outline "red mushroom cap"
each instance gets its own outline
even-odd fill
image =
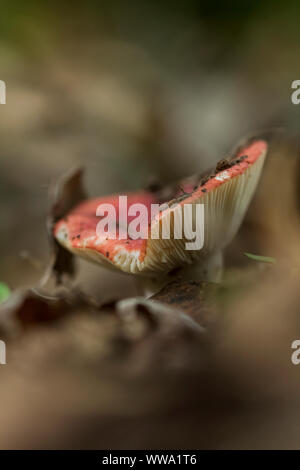
[[[186,238],[155,239],[151,238],[132,240],[127,233],[126,239],[118,239],[120,227],[117,228],[117,239],[110,239],[106,233],[99,237],[96,230],[100,218],[96,214],[97,207],[101,204],[112,204],[115,209],[118,221],[119,213],[119,195],[115,195],[87,200],[81,203],[68,213],[66,217],[58,221],[54,227],[54,236],[64,247],[74,253],[97,262],[129,273],[168,272],[176,267],[191,263],[198,259],[202,259],[223,248],[230,242],[238,229],[255,191],[262,169],[267,151],[267,143],[263,140],[257,140],[240,149],[233,158],[219,162],[214,173],[204,178],[195,177],[185,180],[173,189],[172,198],[168,203],[168,207],[151,220],[151,204],[165,203],[159,192],[143,191],[125,194],[128,198],[128,208],[134,203],[142,203],[147,207],[149,216],[143,223],[142,229],[153,233],[153,229],[160,231],[165,217],[170,217],[170,211],[182,211],[185,204],[204,204],[204,244],[201,250],[185,250]],[[134,217],[128,216],[128,223]]]

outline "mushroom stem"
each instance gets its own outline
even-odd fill
[[[160,274],[162,275],[158,275],[155,277],[139,277],[137,280],[139,292],[142,293],[142,297],[148,298],[157,293],[167,284],[170,282],[170,277],[164,274]]]
[[[137,280],[138,293],[146,298],[148,298],[157,293],[166,285],[171,281],[178,276],[183,280],[205,281],[218,283],[221,282],[223,275],[223,254],[222,250],[218,250],[204,260],[184,268],[174,274],[163,274],[152,277],[139,277]]]
[[[221,282],[223,275],[223,254],[222,250],[218,250],[207,258],[192,265],[185,267],[180,273],[182,277],[186,280],[194,280],[214,282]]]

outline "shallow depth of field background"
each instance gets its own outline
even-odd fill
[[[205,2],[164,2],[159,6],[150,2],[92,1],[72,5],[55,2],[48,6],[32,1],[13,6],[4,0],[1,4],[0,35],[0,78],[7,83],[7,104],[0,107],[0,205],[1,221],[0,242],[1,252],[0,279],[15,287],[30,282],[37,274],[30,264],[18,256],[25,249],[42,262],[47,259],[47,244],[44,221],[47,205],[47,186],[51,180],[72,166],[85,165],[87,188],[93,196],[140,188],[156,177],[164,182],[202,171],[224,156],[241,137],[262,128],[288,126],[293,132],[298,130],[300,109],[290,103],[291,83],[300,74],[300,35],[298,26],[299,6],[284,2],[275,5],[271,2],[231,2],[221,5]],[[113,279],[105,277],[107,283],[119,281],[120,276],[115,275]]]
[[[48,246],[45,222],[47,211],[47,189],[50,182],[71,167],[84,165],[86,188],[92,196],[137,189],[145,186],[154,178],[167,182],[204,170],[226,156],[239,139],[250,133],[268,128],[288,129],[290,137],[263,176],[260,187],[242,230],[227,251],[227,266],[232,270],[250,267],[243,251],[282,258],[286,270],[292,258],[298,259],[296,235],[286,233],[298,224],[296,203],[291,218],[288,211],[296,200],[297,180],[296,146],[299,131],[300,107],[291,104],[291,82],[300,78],[300,4],[296,2],[231,1],[221,4],[209,1],[162,2],[130,1],[43,2],[33,1],[14,3],[4,0],[0,4],[0,78],[7,84],[7,104],[0,107],[0,280],[13,288],[35,284],[48,261]],[[294,287],[285,288],[290,307],[283,301],[274,327],[272,310],[279,305],[256,307],[246,314],[246,326],[238,323],[229,334],[237,340],[237,346],[247,357],[247,341],[257,343],[257,331],[262,335],[258,341],[259,359],[253,362],[253,373],[266,353],[270,362],[284,322],[283,313],[289,315],[298,301],[292,301],[297,283],[293,274]],[[136,294],[136,285],[129,276],[111,273],[80,260],[80,272],[76,282],[85,291],[103,301]],[[14,441],[16,427],[29,426],[30,416],[15,398],[20,407],[15,413],[12,403],[6,410],[8,434],[0,436],[4,446],[33,445],[39,439]],[[264,445],[265,433],[258,437],[253,421],[251,439],[230,440],[230,433],[220,437],[230,445]],[[290,363],[290,339],[296,339],[298,332],[292,329],[287,335],[282,370]],[[250,295],[250,299],[271,299],[277,289],[268,290]],[[234,422],[234,414],[229,416],[231,432],[238,437],[241,422]],[[3,397],[8,399],[19,382],[11,378]],[[274,365],[267,382],[280,383],[278,368]],[[156,431],[152,422],[148,441],[159,447],[159,440],[152,439]],[[261,331],[270,332],[268,353],[264,351],[265,339]],[[280,443],[284,433],[279,432],[268,444]],[[207,446],[214,446],[214,429],[210,429],[211,438],[205,441]],[[279,335],[273,338],[271,329],[277,326]],[[247,368],[247,358],[235,367]],[[245,311],[250,304],[246,300],[240,311]],[[263,322],[259,313],[268,315],[268,321]],[[132,438],[126,445],[140,445]],[[278,282],[284,289],[286,277]],[[271,418],[266,433],[274,426]],[[297,433],[297,425],[293,420],[292,429]],[[282,222],[278,210],[287,217]],[[173,444],[180,448],[180,437]],[[147,438],[139,444],[147,446]],[[29,404],[33,395],[28,391]],[[254,315],[258,323],[251,324]],[[236,358],[232,350],[228,355]]]

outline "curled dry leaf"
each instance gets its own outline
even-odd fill
[[[75,314],[79,311],[84,314],[93,312],[102,316],[107,314],[120,320],[120,334],[122,335],[122,325],[130,328],[131,332],[141,331],[141,326],[144,333],[148,334],[157,332],[164,334],[180,334],[190,333],[198,336],[204,332],[204,328],[178,306],[174,307],[174,302],[170,301],[170,305],[154,300],[147,300],[139,297],[120,301],[107,306],[98,306],[91,300],[76,290],[66,289],[57,291],[53,294],[43,293],[32,287],[32,289],[21,289],[14,292],[7,301],[0,306],[0,330],[3,335],[13,335],[21,329],[43,324],[50,324],[68,315]],[[133,334],[130,339],[137,339],[138,335]]]
[[[146,314],[157,328],[166,328],[169,333],[175,330],[188,331],[195,334],[200,335],[205,331],[204,328],[197,323],[190,317],[183,312],[166,305],[160,302],[137,297],[138,298],[131,298],[120,301],[116,304],[116,308],[119,315],[127,321],[134,321],[139,314]]]
[[[97,310],[97,308],[91,300],[87,298],[80,292],[70,289],[58,292],[53,295],[44,294],[33,287],[32,289],[20,289],[13,292],[9,298],[4,303],[0,305],[0,330],[2,335],[13,335],[22,329],[36,325],[53,323],[67,315],[80,309],[87,312],[91,310]]]
[[[31,290],[26,289],[15,291],[10,297],[0,308],[0,329],[2,334],[12,334],[18,331],[21,326],[27,326],[34,323],[42,323],[55,320],[63,315],[70,307],[64,299],[58,298],[51,300],[38,295]]]
[[[82,185],[82,179],[83,171],[80,167],[69,171],[61,177],[58,181],[54,181],[49,190],[50,209],[47,219],[47,228],[51,249],[51,256],[49,264],[41,281],[41,284],[45,284],[53,272],[55,274],[57,283],[61,283],[61,278],[64,273],[71,275],[74,275],[74,268],[73,255],[60,244],[58,243],[53,235],[53,228],[58,220],[64,219],[64,218],[69,211],[87,197]]]
[[[141,298],[132,298],[119,301],[116,305],[116,311],[122,322],[122,338],[128,342],[128,361],[127,365],[133,373],[143,374],[146,369],[150,374],[165,370],[189,370],[195,367],[202,367],[208,342],[208,336],[204,328],[185,313],[172,307],[157,301]]]

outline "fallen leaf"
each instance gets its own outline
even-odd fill
[[[75,272],[73,255],[59,244],[58,244],[53,235],[53,227],[56,222],[63,217],[76,205],[82,200],[87,197],[83,188],[82,181],[83,169],[79,168],[80,169],[73,169],[69,171],[51,185],[49,190],[50,208],[49,214],[47,220],[47,228],[51,249],[51,259],[44,275],[41,281],[41,285],[45,284],[54,272],[58,285],[61,281],[62,274],[66,274],[73,276]]]

